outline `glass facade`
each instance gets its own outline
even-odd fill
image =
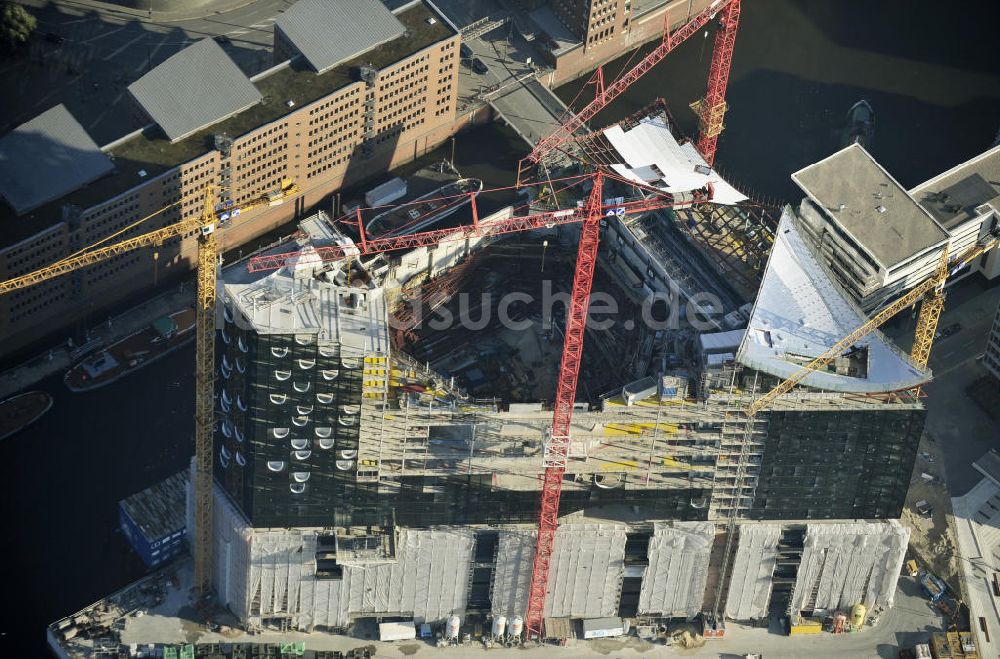
[[[783,411],[770,413],[757,490],[750,517],[761,520],[803,519],[884,519],[899,518],[906,495],[926,414],[926,410],[867,409],[827,411]]]
[[[319,527],[531,523],[537,521],[540,481],[537,489],[498,487],[492,475],[455,472],[434,476],[382,470],[374,479],[359,478],[359,440],[362,423],[375,424],[395,414],[391,396],[389,410],[371,399],[363,406],[366,361],[383,370],[386,355],[366,355],[312,335],[260,334],[233,321],[234,312],[227,307],[218,337],[217,413],[215,478],[254,527]],[[762,446],[750,462],[759,469],[752,500],[746,500],[749,518],[758,520],[893,518],[901,513],[926,412],[887,405],[862,409],[779,411],[768,413],[762,428]],[[616,484],[567,474],[559,512],[563,515],[587,509],[605,518],[700,520],[725,517],[723,503],[712,504],[713,491],[723,497],[732,458],[720,444],[718,423],[682,423],[695,445],[704,440],[705,454],[690,463],[698,468],[676,474],[681,481],[661,486],[642,482],[643,475],[622,472]],[[370,465],[360,464],[362,474]]]
[[[293,526],[332,525],[347,493],[354,487],[361,412],[363,356],[343,356],[337,344],[318,340],[314,335],[260,334],[231,322],[231,313],[227,309],[225,326],[219,333],[219,368],[217,381],[216,478],[254,526]]]

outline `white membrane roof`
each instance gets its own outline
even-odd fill
[[[712,183],[715,191],[714,203],[732,205],[748,198],[726,181],[708,165],[691,143],[678,144],[663,116],[643,118],[637,125],[626,131],[616,125],[602,131],[605,137],[623,159],[623,163],[611,165],[612,169],[620,175],[637,183],[653,186],[671,193],[688,192],[702,188],[708,183]]]
[[[794,375],[806,361],[820,355],[868,319],[831,280],[802,240],[787,208],[780,221],[770,257],[737,359],[746,366],[783,378]],[[868,348],[867,367],[863,376],[842,375],[831,372],[813,372],[802,381],[804,385],[828,391],[869,393],[894,391],[912,388],[931,380],[931,371],[919,369],[877,329],[861,339],[855,346]]]

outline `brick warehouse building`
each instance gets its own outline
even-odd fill
[[[39,269],[168,208],[119,237],[137,235],[201,212],[205,185],[222,186],[217,201],[231,198],[236,205],[276,188],[284,177],[295,180],[304,193],[291,203],[252,211],[218,232],[221,248],[235,247],[280,225],[340,187],[386,170],[430,151],[455,131],[459,34],[432,7],[418,0],[391,12],[380,4],[355,0],[333,4],[302,1],[281,15],[275,31],[276,67],[247,79],[212,40],[197,41],[129,86],[135,116],[144,128],[99,149],[64,107],[54,108],[0,139],[4,234],[0,255],[0,277],[7,279]],[[39,339],[41,326],[52,333],[142,291],[193,263],[197,247],[193,234],[156,250],[135,251],[47,283],[0,297],[0,339],[8,355]]]
[[[545,59],[554,69],[548,82],[550,86],[558,86],[592,71],[596,67],[661,36],[667,14],[671,25],[675,29],[685,24],[693,16],[704,10],[711,4],[711,0],[521,0],[518,5],[525,9],[533,27],[542,36],[538,40],[544,50]],[[520,20],[517,27],[524,27]]]

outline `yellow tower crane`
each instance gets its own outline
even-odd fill
[[[200,216],[182,220],[166,227],[107,246],[97,247],[93,246],[39,270],[0,283],[0,295],[28,287],[95,264],[142,247],[158,247],[171,238],[177,238],[194,231],[198,232],[196,351],[195,423],[194,540],[192,550],[195,568],[194,585],[199,595],[212,592],[211,560],[214,398],[216,273],[218,258],[215,231],[218,216],[213,203],[214,186],[207,186],[204,192],[204,206]],[[241,206],[241,213],[260,206],[277,205],[299,192],[298,186],[290,179],[283,179],[279,190],[265,194]]]

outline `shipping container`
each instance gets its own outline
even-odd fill
[[[412,640],[417,637],[416,628],[413,621],[404,621],[402,622],[388,622],[379,624],[379,641]]]
[[[366,193],[365,198],[366,206],[370,208],[387,205],[404,197],[407,192],[407,183],[401,179],[396,177],[371,189]]]
[[[586,619],[582,621],[583,635],[584,639],[589,639],[613,637],[622,636],[625,632],[625,627],[621,618],[612,618],[608,618]]]

